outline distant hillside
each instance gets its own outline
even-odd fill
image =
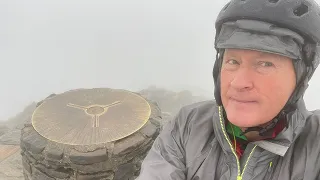
[[[15,116],[2,123],[0,126],[0,144],[11,145],[19,145],[20,141],[21,128],[22,129],[24,125],[24,124],[31,121],[31,117],[34,110],[36,106],[36,103],[31,103],[21,112],[19,113]]]
[[[18,127],[16,128],[22,127],[20,126],[26,123],[26,122],[30,122],[32,114],[36,107],[36,103],[34,102],[27,106],[19,113],[13,117],[10,118],[6,121],[1,124],[3,124],[7,126],[8,128],[12,129]]]
[[[168,113],[169,113],[174,116],[181,108],[182,107],[193,103],[202,101],[210,99],[209,97],[199,96],[194,96],[191,92],[191,91],[186,90],[178,92],[176,92],[154,86],[150,86],[149,88],[139,91],[140,94],[144,97],[153,101],[157,102],[163,112]]]
[[[1,136],[7,133],[7,131],[8,133],[10,129],[6,126],[4,125],[0,125],[0,136]]]

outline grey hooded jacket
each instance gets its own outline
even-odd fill
[[[239,161],[231,145],[230,140],[226,133],[223,114],[220,112],[222,107],[218,107],[214,101],[201,102],[184,107],[174,119],[167,124],[157,138],[142,164],[140,175],[136,180],[245,180],[311,180],[320,179],[320,111],[308,112],[302,99],[298,103],[298,109],[287,115],[288,125],[275,139],[266,141],[260,141],[249,143],[246,148],[244,154]]]

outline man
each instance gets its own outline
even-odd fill
[[[213,71],[215,86],[215,102],[202,102],[183,107],[179,113],[163,130],[156,140],[142,164],[139,180],[253,180],[292,180],[309,180],[320,179],[320,111],[308,112],[305,107],[303,96],[311,77],[319,63],[320,21],[320,7],[312,0],[232,0],[221,11],[216,22],[216,32],[215,47],[217,51],[217,57]]]

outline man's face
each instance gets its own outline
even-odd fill
[[[265,124],[276,116],[284,106],[295,89],[296,83],[296,78],[293,64],[291,59],[283,56],[256,51],[235,49],[226,49],[223,59],[221,73],[221,97],[223,105],[226,111],[227,117],[230,122],[240,127],[246,128]]]

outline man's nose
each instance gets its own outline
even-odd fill
[[[247,90],[251,90],[253,87],[253,78],[254,74],[251,72],[253,71],[248,68],[240,68],[235,72],[233,80],[231,82],[231,87],[235,89],[240,91]]]

